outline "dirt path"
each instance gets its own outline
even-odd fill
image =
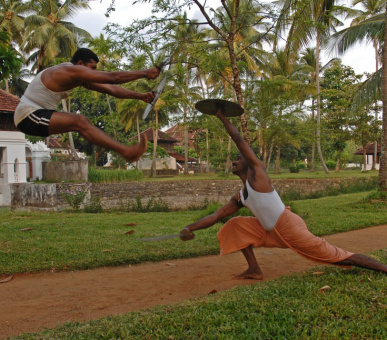
[[[78,321],[95,319],[110,315],[121,314],[158,305],[171,304],[195,297],[204,296],[212,292],[225,290],[241,285],[249,285],[258,281],[248,280],[233,280],[232,276],[246,270],[246,264],[241,252],[222,257],[213,256],[121,267],[107,268],[85,271],[44,274],[15,275],[11,282],[0,284],[0,338],[15,336],[25,332],[35,332],[45,328],[51,328],[71,320]],[[265,281],[308,269],[317,265],[286,249],[256,249],[256,255],[265,275]],[[387,247],[387,225],[358,230],[324,237],[331,243],[353,252],[366,253]]]

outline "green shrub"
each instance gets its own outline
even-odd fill
[[[99,196],[94,196],[88,204],[86,204],[83,210],[86,213],[99,213],[103,212],[103,207],[102,209],[101,201]]]
[[[289,188],[287,191],[282,194],[281,193],[281,198],[285,205],[289,205],[290,202],[293,201],[302,199],[302,195],[301,192],[293,188]]]
[[[143,204],[140,196],[137,196],[135,200],[133,201],[129,201],[127,211],[132,212],[138,212],[142,213],[153,212],[169,212],[170,210],[167,203],[166,203],[160,198],[156,200],[156,199],[152,198],[148,201],[146,205]]]
[[[136,169],[132,170],[106,169],[98,169],[93,167],[89,167],[89,182],[96,183],[104,183],[123,182],[134,181],[139,180],[143,178],[143,174],[140,170]]]
[[[60,195],[74,210],[78,211],[86,196],[90,188],[90,184],[86,183],[77,184],[67,183],[63,183],[62,181],[62,183],[58,185],[59,193]]]
[[[290,172],[293,173],[298,173],[299,171],[299,170],[298,166],[290,165],[289,168]]]
[[[378,208],[387,209],[387,191],[377,190],[367,196],[363,198],[360,202],[362,204],[372,204],[373,207],[377,209]]]
[[[192,211],[201,210],[202,210],[206,209],[209,205],[210,204],[214,202],[215,201],[211,201],[211,203],[206,196],[202,203],[193,204],[186,207],[187,208],[182,210]]]
[[[336,161],[332,160],[329,160],[325,162],[325,163],[329,170],[335,170],[336,166]]]

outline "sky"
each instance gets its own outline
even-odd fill
[[[103,31],[104,26],[108,23],[117,23],[122,26],[128,26],[134,19],[142,19],[151,15],[151,4],[140,4],[132,5],[132,0],[115,0],[116,11],[111,13],[109,19],[105,15],[106,10],[110,4],[112,0],[89,0],[90,10],[78,12],[80,13],[70,19],[75,25],[88,31],[94,37],[99,36]],[[371,73],[375,72],[375,57],[374,50],[370,44],[362,43],[348,51],[343,56],[339,56],[335,54],[327,55],[327,53],[322,52],[322,65],[334,57],[340,57],[344,65],[351,66],[357,74],[361,74],[367,72]],[[197,17],[199,11],[192,7],[190,15]],[[217,2],[220,6],[220,0],[211,0],[216,6]]]

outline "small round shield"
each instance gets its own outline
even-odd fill
[[[195,108],[202,113],[212,115],[216,115],[217,108],[221,108],[224,116],[229,117],[233,117],[242,115],[244,113],[244,109],[238,104],[230,101],[218,99],[207,99],[198,102],[195,104]]]

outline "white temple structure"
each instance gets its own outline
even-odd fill
[[[50,151],[44,143],[40,142],[33,144],[26,140],[25,134],[17,130],[13,122],[13,114],[16,107],[19,102],[19,98],[5,91],[0,89],[0,206],[7,206],[11,204],[11,200],[10,185],[17,183],[26,183],[27,181],[42,180],[42,162],[50,160]]]
[[[42,140],[34,144],[28,141],[27,140],[25,150],[26,148],[27,172],[27,177],[31,181],[38,180],[42,180],[43,176],[42,165],[43,162],[48,162],[51,158],[50,154],[50,150]]]

